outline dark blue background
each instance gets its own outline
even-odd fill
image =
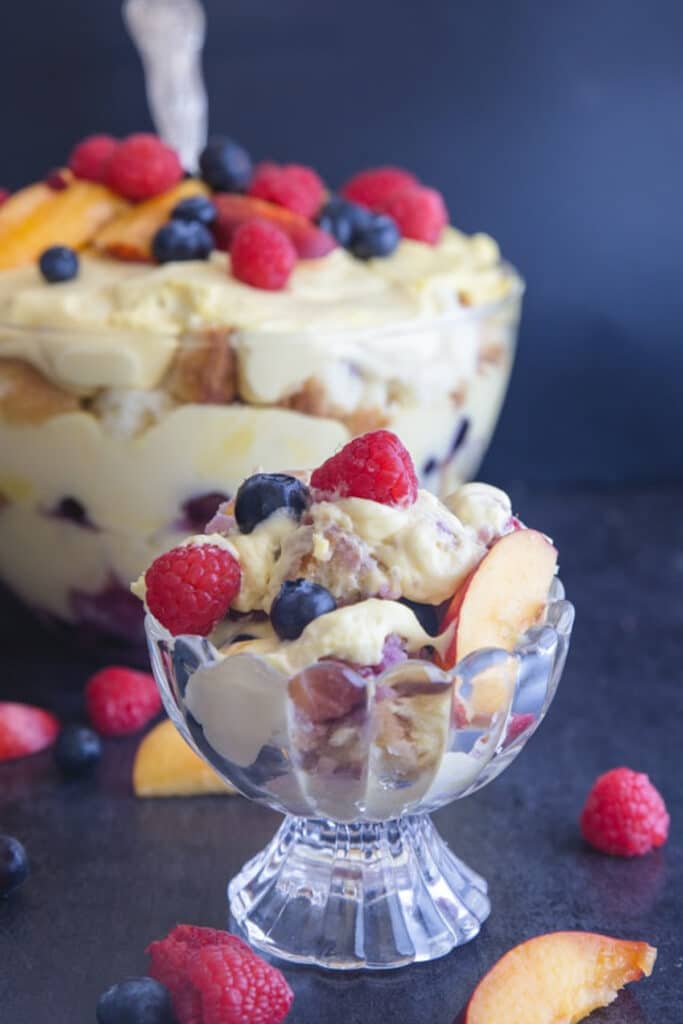
[[[205,60],[214,129],[234,134],[258,155],[313,163],[333,185],[361,166],[390,161],[407,165],[446,194],[454,222],[466,230],[489,230],[527,277],[529,287],[519,356],[511,392],[485,473],[499,478],[610,480],[683,476],[683,296],[681,246],[683,235],[683,7],[678,0],[580,0],[563,6],[539,0],[363,0],[206,0],[210,33]],[[73,141],[94,129],[123,133],[149,125],[139,63],[122,26],[119,3],[109,0],[9,3],[3,15],[0,73],[3,137],[0,180],[13,188],[63,159]]]

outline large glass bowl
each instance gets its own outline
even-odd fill
[[[44,617],[129,641],[143,638],[141,606],[129,593],[129,583],[156,557],[191,532],[200,532],[218,507],[257,466],[266,471],[314,467],[354,435],[382,426],[396,431],[411,451],[423,485],[444,495],[475,474],[488,444],[504,397],[514,354],[524,284],[512,268],[504,268],[510,290],[498,303],[471,307],[433,319],[340,331],[327,326],[313,331],[238,331],[221,325],[182,336],[60,327],[0,324],[0,580]]]
[[[527,633],[511,653],[496,648],[474,652],[447,672],[423,660],[404,660],[374,678],[336,661],[320,661],[288,679],[249,653],[221,654],[210,639],[187,636],[173,637],[149,614],[145,623],[154,674],[167,712],[185,739],[215,770],[249,798],[287,815],[275,838],[231,880],[228,891],[232,918],[255,947],[284,959],[336,969],[389,968],[438,957],[475,936],[490,910],[486,882],[452,853],[435,831],[428,814],[450,801],[468,796],[493,779],[514,760],[543,718],[556,691],[566,657],[574,615],[558,579],[553,584],[544,622]]]

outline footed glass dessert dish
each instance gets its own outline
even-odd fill
[[[283,959],[335,969],[390,968],[433,959],[474,938],[490,911],[486,881],[458,859],[436,832],[428,814],[446,804],[475,792],[493,779],[513,761],[542,720],[555,693],[566,657],[575,612],[555,579],[542,622],[527,632],[511,652],[493,648],[474,651],[447,671],[415,657],[386,667],[377,675],[333,659],[319,660],[288,678],[251,652],[223,656],[212,640],[194,636],[173,636],[149,613],[145,622],[153,670],[169,715],[190,746],[247,797],[287,815],[276,836],[228,885],[232,918],[256,948]]]

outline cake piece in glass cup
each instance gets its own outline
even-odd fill
[[[156,559],[133,588],[148,608],[147,631],[152,664],[169,714],[193,747],[247,796],[289,814],[278,838],[231,883],[231,912],[257,945],[291,959],[333,966],[392,966],[437,955],[473,936],[489,910],[485,882],[454,858],[435,833],[425,813],[483,786],[515,757],[544,715],[562,671],[573,615],[555,578],[557,552],[547,537],[517,520],[503,491],[480,484],[464,485],[443,501],[420,487],[409,453],[395,434],[381,429],[353,440],[311,472],[257,473],[246,479],[202,533]],[[365,919],[372,902],[374,927],[384,920],[386,933],[352,937],[331,902],[334,887],[347,869],[353,875],[356,895],[343,912]],[[295,898],[286,908],[281,899],[305,862],[313,873],[306,921]],[[342,930],[333,958],[318,931],[333,921]],[[411,865],[408,875],[398,877],[388,849]],[[447,915],[437,910],[440,884],[451,901]],[[263,895],[275,871],[280,895]],[[394,919],[398,906],[407,931],[402,939]],[[372,893],[381,866],[383,882],[377,904]],[[313,908],[325,906],[331,916],[324,922]],[[368,861],[363,867],[354,860],[361,850]],[[339,852],[330,863],[330,845]]]

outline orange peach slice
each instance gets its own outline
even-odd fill
[[[459,589],[447,610],[442,629],[455,622],[456,626],[452,641],[443,659],[444,667],[450,667],[470,653],[481,648],[495,647],[511,651],[523,633],[539,619],[543,611],[557,564],[557,551],[544,535],[535,530],[523,529],[507,534],[495,543]]]
[[[143,739],[137,751],[133,768],[133,789],[137,797],[166,797],[217,794],[230,795],[237,791],[224,781],[194,752],[180,735],[171,721],[167,719],[155,726]]]
[[[24,222],[42,205],[54,197],[55,192],[44,183],[40,182],[26,187],[8,197],[0,209],[0,240]]]
[[[307,219],[287,209],[267,201],[247,196],[228,194],[219,194],[212,197],[217,210],[217,218],[214,229],[218,249],[229,250],[235,232],[240,225],[251,219],[258,218],[273,224],[287,234],[301,259],[316,259],[324,256],[337,247],[336,240],[329,234]]]
[[[552,933],[536,937],[515,947],[499,960],[478,985],[455,1024],[575,1024],[596,1009],[612,1002],[623,985],[651,975],[658,951],[644,942],[627,941],[592,933],[576,931]]]
[[[3,232],[0,222],[0,270],[23,265],[35,261],[46,248],[55,245],[64,245],[79,249],[86,245],[102,225],[127,207],[127,203],[104,186],[82,181],[74,181],[67,189],[55,192],[48,189],[49,197],[44,201],[39,201],[23,219],[18,219]],[[11,200],[2,209],[7,208]]]
[[[123,261],[136,262],[152,262],[151,244],[155,234],[169,219],[173,209],[182,200],[193,196],[209,194],[209,190],[204,183],[196,179],[186,179],[164,193],[133,206],[120,216],[106,225],[94,238],[94,247],[100,252]]]

